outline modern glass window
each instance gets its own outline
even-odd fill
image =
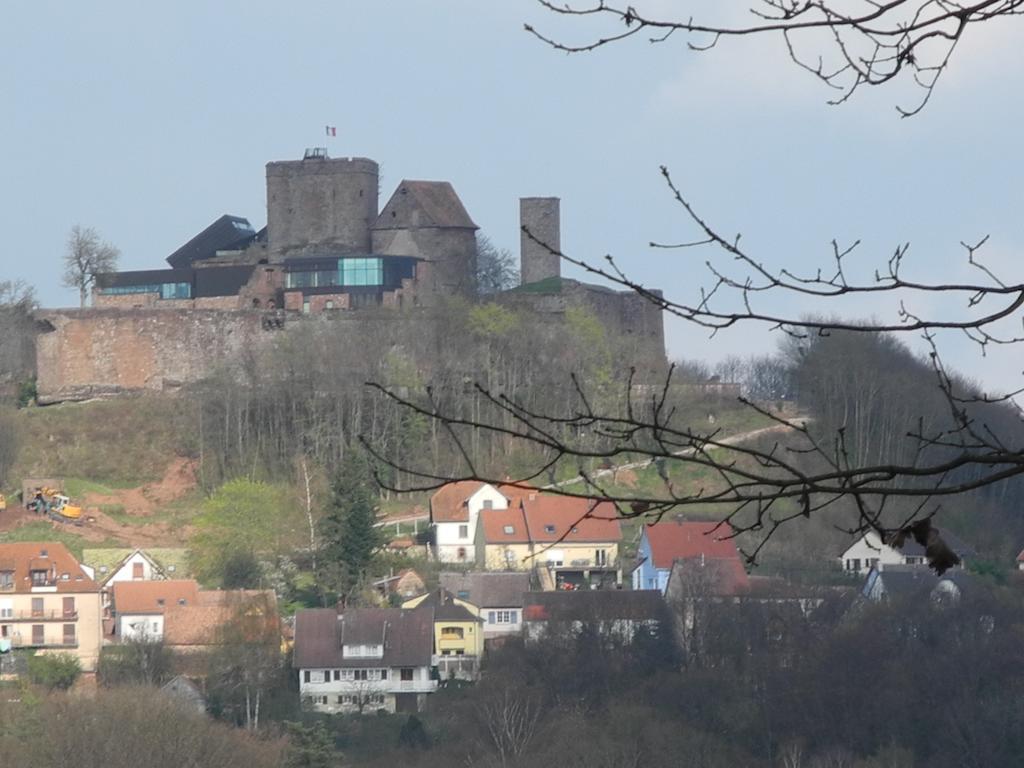
[[[145,284],[143,285],[134,285],[112,286],[101,288],[101,293],[108,295],[120,295],[150,293],[161,293],[161,284]]]
[[[191,298],[191,285],[186,282],[181,282],[177,283],[166,283],[161,286],[161,299],[187,299]]]
[[[343,286],[375,286],[383,284],[383,263],[381,258],[351,258],[342,260],[341,268]]]

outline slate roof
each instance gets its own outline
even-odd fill
[[[175,269],[188,269],[194,262],[214,257],[219,250],[240,250],[258,237],[248,220],[242,217],[224,214],[167,257],[166,261]]]
[[[0,544],[0,571],[13,571],[13,593],[31,593],[32,586],[30,571],[46,571],[49,579],[56,588],[57,593],[99,592],[99,585],[90,578],[64,544],[57,542],[20,542]]]
[[[351,609],[340,615],[333,609],[308,609],[297,612],[295,619],[295,636],[293,668],[333,668],[379,666],[397,667],[429,666],[433,648],[433,610],[428,607],[411,609]],[[342,644],[375,644],[380,642],[383,637],[384,653],[383,659],[343,658]]]
[[[464,606],[456,602],[456,596],[448,590],[442,587],[429,593],[416,607],[431,607],[434,612],[435,621],[454,621],[482,623],[482,619],[473,613]],[[464,599],[466,603],[471,601]]]
[[[403,180],[381,212],[373,225],[372,229],[447,228],[477,229],[451,184],[445,181],[431,181]]]
[[[530,574],[523,572],[471,572],[467,573],[448,572],[440,574],[440,586],[458,596],[465,594],[467,600],[483,609],[521,607],[523,603],[523,595],[530,590]]]
[[[524,621],[576,622],[629,620],[634,621],[663,621],[666,617],[666,604],[660,592],[653,590],[577,590],[573,591],[532,592],[524,595]]]

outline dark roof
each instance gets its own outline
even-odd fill
[[[448,621],[459,621],[482,622],[479,616],[475,615],[465,607],[456,602],[456,596],[451,592],[443,588],[431,591],[416,607],[433,607],[435,620]],[[465,602],[471,602],[467,598]]]
[[[666,606],[661,593],[656,590],[579,590],[575,591],[531,592],[524,596],[524,620],[529,621],[575,622],[628,620],[639,621],[662,621],[665,617]]]
[[[464,573],[451,572],[440,574],[440,586],[458,596],[464,593],[468,601],[482,608],[498,608],[521,607],[523,603],[523,595],[530,590],[530,574],[525,572],[495,573],[478,572]]]
[[[951,569],[939,577],[930,568],[923,566],[885,566],[883,570],[870,572],[865,587],[865,592],[869,589],[873,577],[880,580],[884,594],[889,597],[899,599],[912,597],[919,594],[931,592],[941,581],[950,581],[962,591],[970,586],[972,577],[961,569]]]
[[[478,229],[449,182],[403,180],[374,223],[373,229],[444,228],[459,228]]]
[[[195,262],[214,257],[219,250],[238,250],[243,248],[255,239],[257,235],[246,218],[224,214],[166,258],[167,262],[174,268],[185,269],[189,267]]]
[[[226,265],[206,267],[194,270],[195,279],[193,297],[206,297],[229,296],[237,295],[241,289],[247,284],[257,266],[253,265]]]
[[[190,269],[162,269],[160,270],[143,270],[102,273],[96,274],[96,286],[101,289],[115,287],[147,285],[154,285],[166,283],[192,283],[194,272]]]
[[[299,611],[295,618],[295,639],[293,663],[294,668],[329,668],[379,666],[425,666],[430,664],[433,642],[433,610],[429,608],[404,609],[391,608],[387,609],[352,609],[339,616],[334,609],[311,609]],[[384,653],[383,659],[343,658],[342,644],[379,644],[383,637]]]

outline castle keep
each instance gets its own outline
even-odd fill
[[[317,315],[356,320],[361,309],[378,306],[413,312],[453,296],[476,298],[476,226],[449,182],[403,180],[378,212],[378,163],[366,158],[330,158],[323,149],[308,150],[301,161],[273,161],[266,166],[267,226],[257,231],[246,218],[225,214],[167,257],[168,268],[98,275],[91,310],[42,310],[38,316],[43,330],[37,341],[37,384],[40,403],[108,396],[141,389],[162,390],[200,380],[218,363],[259,346],[281,329]],[[558,198],[522,198],[519,223],[534,236],[522,235],[522,286],[489,299],[547,315],[556,323],[569,306],[586,306],[612,334],[625,334],[659,360],[665,359],[661,311],[641,296],[562,278],[557,250],[561,247]]]

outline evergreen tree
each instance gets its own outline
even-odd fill
[[[330,508],[321,523],[321,563],[320,588],[332,589],[344,600],[352,595],[364,582],[376,551],[384,541],[381,532],[376,526],[375,494],[368,466],[364,458],[360,456],[347,460],[334,480]]]

